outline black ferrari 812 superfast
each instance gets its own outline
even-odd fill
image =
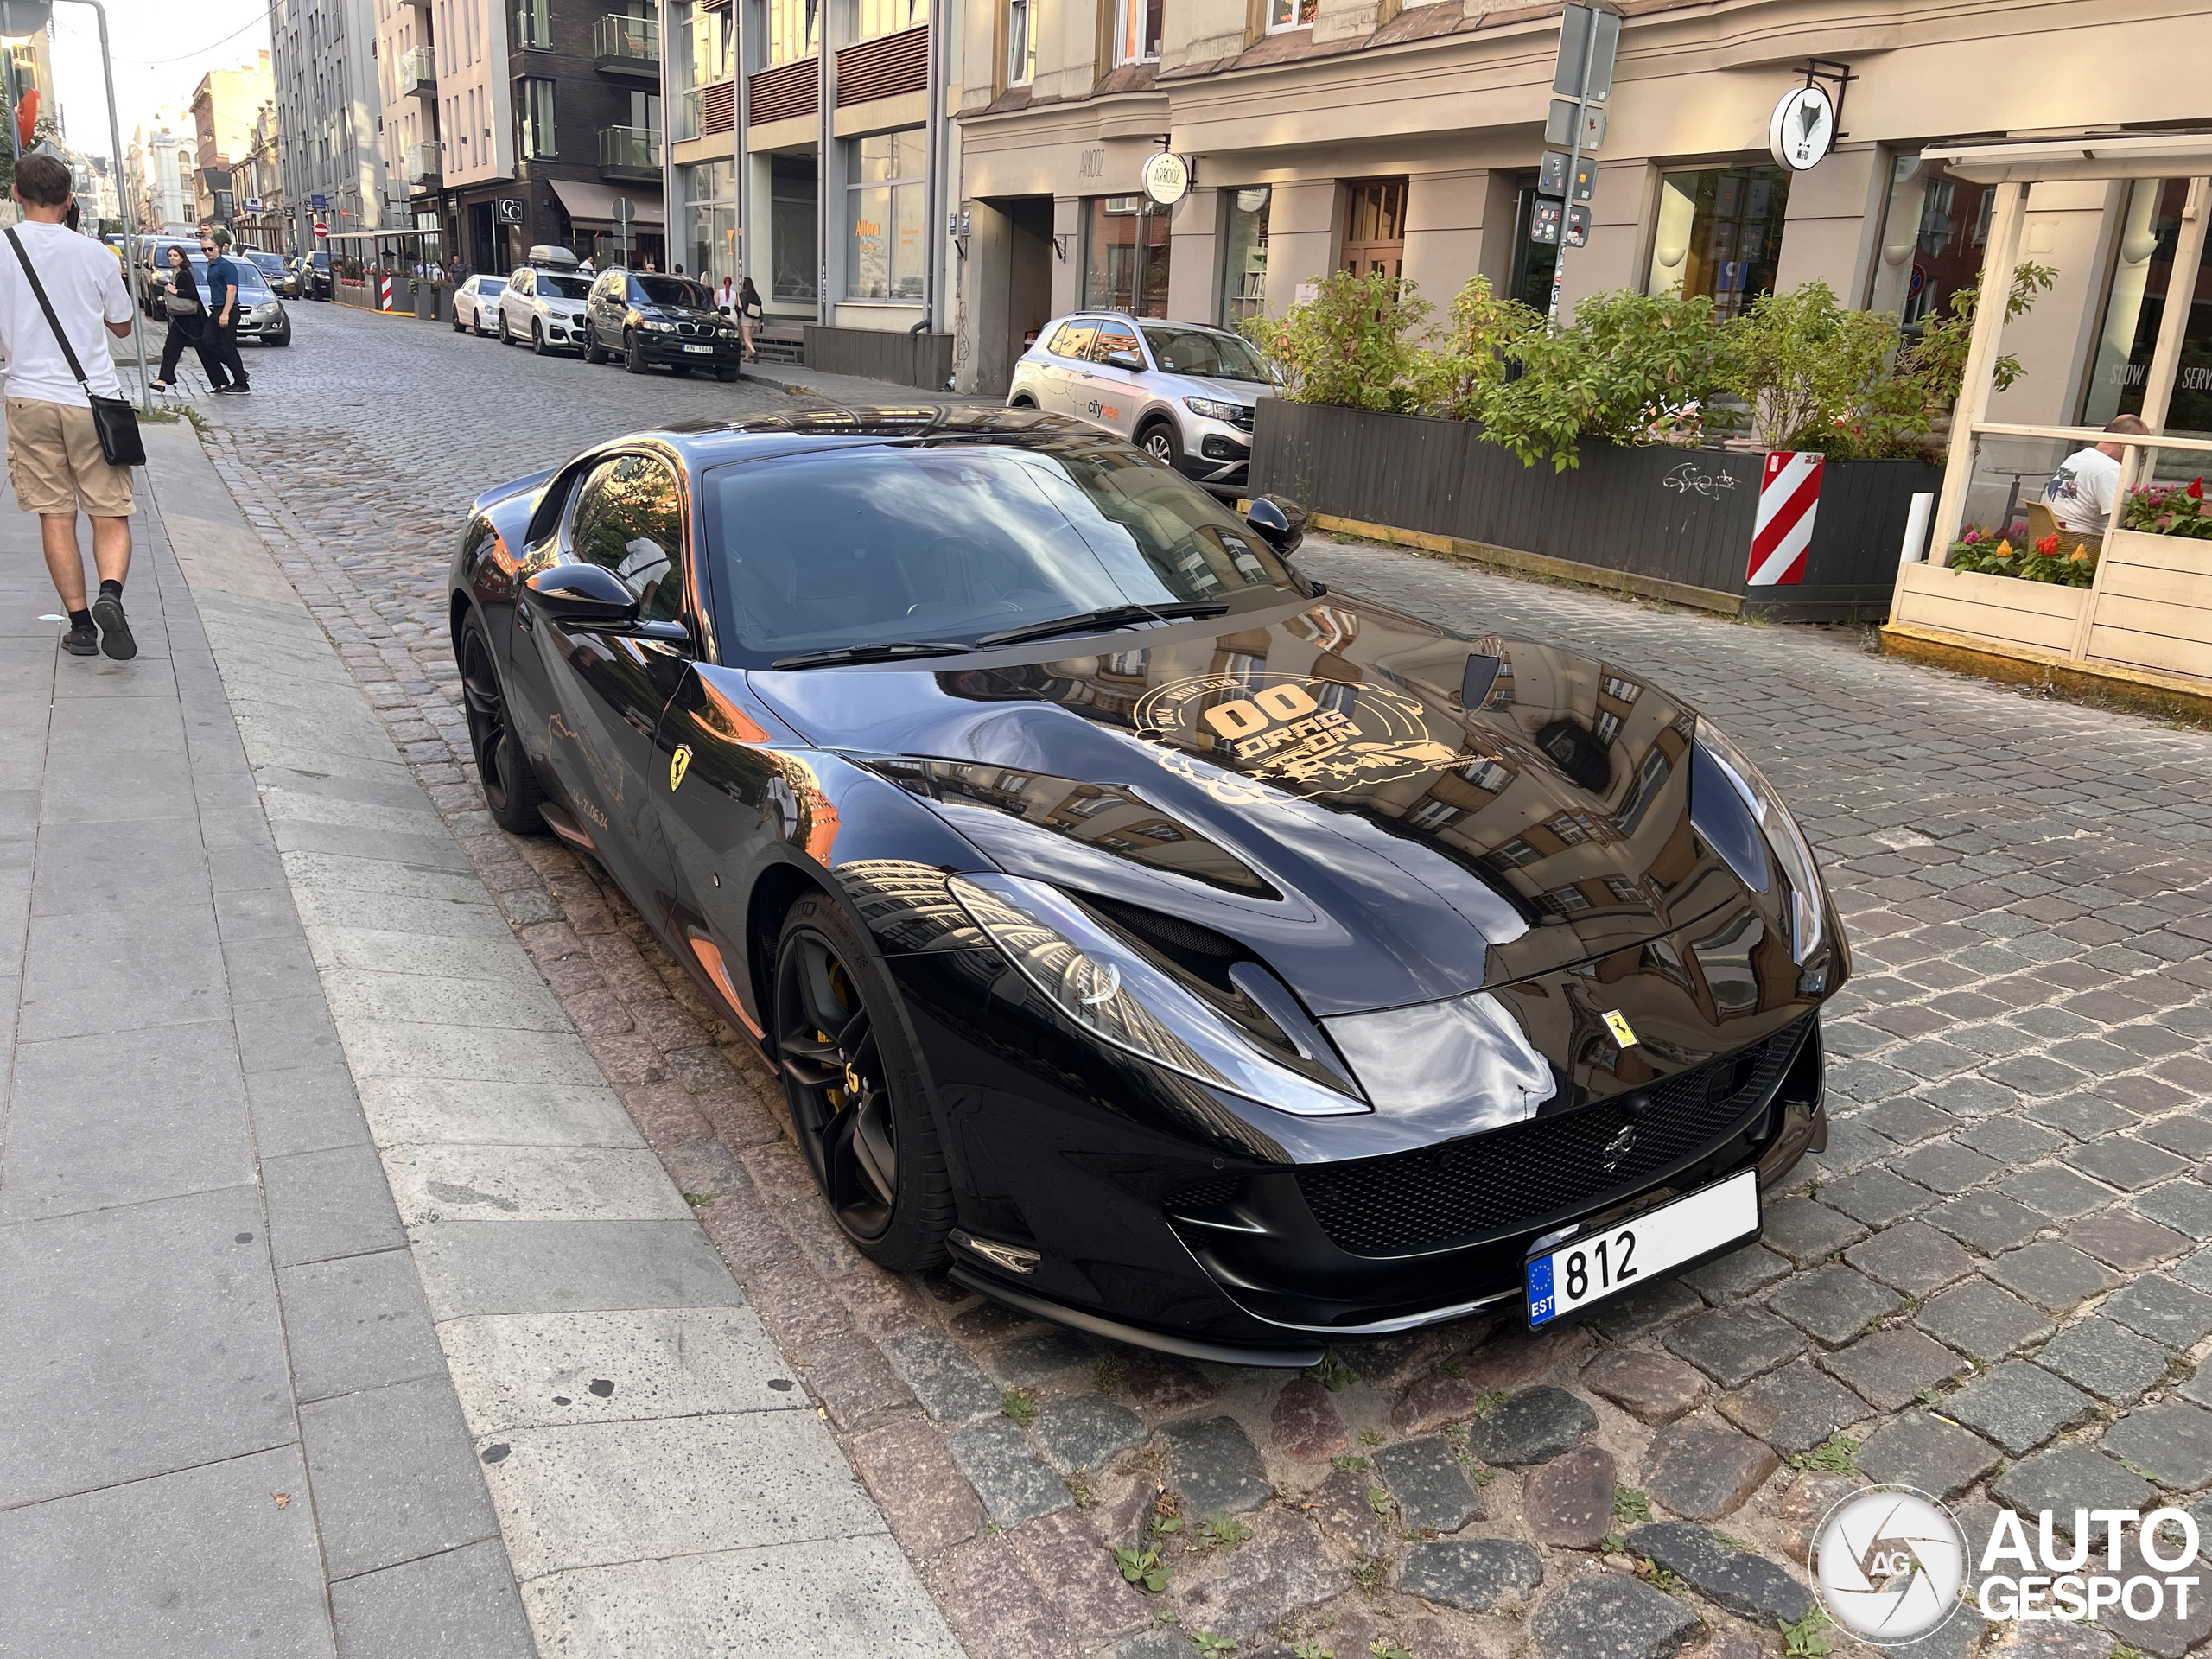
[[[1078,1329],[1187,1356],[1248,1363],[1312,1364],[1329,1343],[1501,1310],[1541,1329],[1758,1237],[1762,1193],[1826,1138],[1820,1007],[1847,974],[1847,945],[1807,841],[1760,772],[1728,738],[1634,670],[1540,644],[1467,635],[1313,582],[1293,563],[1305,515],[1270,496],[1242,517],[1130,445],[1058,416],[918,408],[804,414],[641,432],[481,497],[451,567],[452,630],[485,800],[506,830],[555,833],[593,855],[784,1081],[792,1131],[843,1233],[887,1268],[928,1270]]]

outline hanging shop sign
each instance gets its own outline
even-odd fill
[[[1815,166],[1830,153],[1837,136],[1837,110],[1827,88],[1815,81],[1789,91],[1777,105],[1770,123],[1770,152],[1777,164],[1794,171],[1804,171]]]
[[[1154,202],[1163,207],[1173,207],[1187,194],[1191,181],[1191,168],[1185,157],[1172,152],[1163,151],[1151,156],[1145,164],[1142,179],[1145,194]]]

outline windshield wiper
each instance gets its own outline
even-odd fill
[[[1230,608],[1226,603],[1217,601],[1173,601],[1150,605],[1132,603],[1096,609],[981,636],[976,643],[977,648],[1018,643],[1089,627],[1107,627],[1135,621],[1209,617],[1221,614]]]
[[[775,670],[793,670],[817,666],[965,653],[971,648],[959,643],[899,641],[855,645],[804,652],[775,659],[771,665]]]

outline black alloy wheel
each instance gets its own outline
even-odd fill
[[[644,356],[641,345],[634,331],[626,330],[624,340],[625,370],[629,373],[640,375],[647,372],[649,366]]]
[[[889,983],[871,947],[836,904],[817,893],[795,904],[785,921],[777,954],[772,1015],[779,1058],[796,1137],[836,1223],[857,1248],[881,1266],[900,1272],[922,1271],[939,1262],[955,1211],[943,1154]]]
[[[457,308],[453,315],[451,323],[453,332],[459,333],[464,332],[465,326],[461,321]]]
[[[540,320],[533,318],[531,324],[531,346],[534,353],[542,357],[550,354],[551,348]]]
[[[584,326],[582,351],[582,360],[588,365],[595,365],[606,360],[608,354],[599,346],[595,325],[588,320]]]
[[[1177,432],[1171,423],[1160,420],[1148,426],[1139,438],[1140,447],[1155,460],[1170,467],[1177,467],[1181,456],[1181,448]]]
[[[539,808],[546,796],[509,718],[507,704],[489,641],[480,621],[472,614],[464,624],[457,652],[470,742],[487,810],[499,827],[514,834],[541,834],[546,830]]]
[[[512,343],[511,338],[506,318],[502,308],[498,320],[497,327],[497,336],[499,342],[504,346]]]

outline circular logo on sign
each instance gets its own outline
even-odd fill
[[[1855,1492],[1832,1508],[1815,1533],[1810,1565],[1822,1605],[1833,1619],[1865,1640],[1886,1647],[1913,1643],[1935,1631],[1957,1610],[1967,1548],[1957,1522],[1936,1499],[1909,1487],[1885,1484]]]
[[[1215,674],[1167,683],[1145,694],[1135,712],[1139,735],[1197,754],[1244,774],[1295,785],[1308,794],[1338,792],[1433,771],[1461,760],[1458,748],[1433,737],[1419,700],[1387,686],[1340,683],[1281,674],[1244,676]]]
[[[1835,138],[1835,110],[1827,89],[1815,84],[1793,89],[1777,105],[1770,125],[1770,151],[1777,163],[1793,171],[1810,168],[1827,156]]]
[[[1183,156],[1169,152],[1161,152],[1149,158],[1143,170],[1143,186],[1147,197],[1160,206],[1172,206],[1182,200],[1189,190],[1190,169]]]

